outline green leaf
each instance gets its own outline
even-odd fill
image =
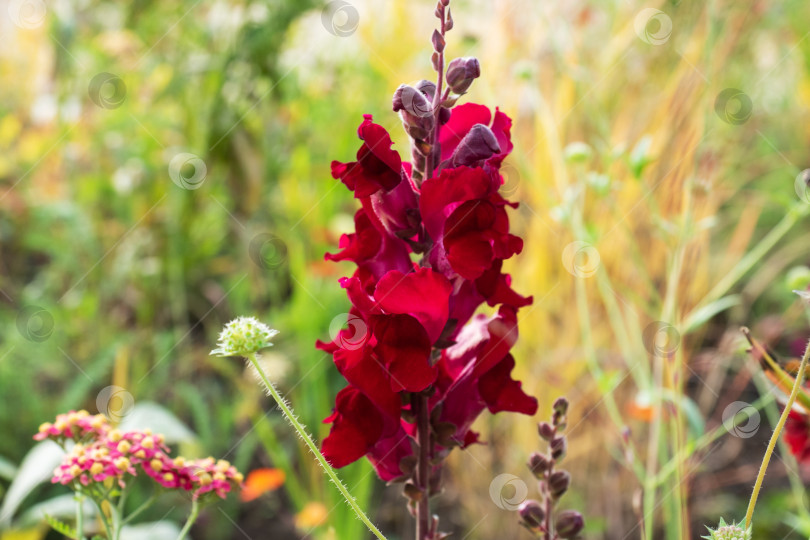
[[[12,480],[17,472],[17,467],[10,461],[0,456],[0,478],[8,480]]]
[[[120,430],[140,430],[149,429],[155,433],[164,434],[167,443],[193,442],[196,438],[195,434],[180,420],[170,411],[164,407],[154,402],[138,402],[124,418],[119,426]]]
[[[730,295],[721,298],[713,302],[690,313],[688,317],[682,326],[683,333],[687,334],[710,320],[713,316],[741,303],[741,295]]]
[[[636,178],[640,178],[644,168],[653,160],[648,155],[652,142],[652,136],[646,135],[640,139],[631,152],[629,156],[629,165],[632,173]]]
[[[62,460],[64,452],[58,445],[51,441],[44,441],[35,445],[27,454],[20,465],[18,471],[9,487],[0,510],[0,528],[7,526],[21,503],[34,488],[50,479],[54,470]]]
[[[180,528],[176,523],[167,520],[122,527],[120,540],[174,540],[179,536]]]
[[[28,509],[21,516],[14,525],[27,526],[39,523],[48,516],[60,519],[71,519],[75,515],[77,502],[74,494],[64,494],[39,503]],[[89,499],[85,498],[83,505],[83,512],[85,517],[96,515],[96,508]]]
[[[45,514],[44,519],[54,530],[67,537],[73,539],[77,539],[77,531],[71,527],[67,524],[52,516]]]

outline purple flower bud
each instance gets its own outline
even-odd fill
[[[443,52],[445,47],[445,40],[441,33],[437,30],[434,30],[432,37],[432,43],[435,51],[439,53]]]
[[[518,511],[522,524],[530,530],[534,532],[539,532],[543,526],[545,518],[545,511],[541,505],[536,500],[525,500],[519,507]]]
[[[568,400],[564,397],[560,397],[555,400],[553,407],[554,412],[559,412],[559,414],[564,415],[566,414],[569,406]]]
[[[553,439],[550,444],[552,458],[556,460],[561,460],[565,456],[567,449],[567,442],[566,437],[560,436]]]
[[[451,90],[457,94],[461,94],[465,93],[475,79],[480,76],[480,65],[477,59],[473,57],[463,57],[452,60],[448,65],[446,75],[446,81]]]
[[[492,131],[486,126],[482,124],[475,124],[461,141],[453,154],[452,159],[453,166],[460,166],[464,165],[469,166],[473,165],[479,161],[487,159],[495,154],[500,153],[500,148],[496,138]]]
[[[549,492],[554,499],[559,499],[569,488],[571,481],[571,475],[566,471],[560,470],[552,473],[549,478],[548,485]]]
[[[414,87],[407,85],[400,85],[394,94],[392,102],[394,112],[405,111],[407,114],[418,117],[432,117],[432,107],[425,95]]]
[[[423,79],[416,84],[415,87],[417,90],[423,93],[428,101],[431,102],[434,98],[436,87],[435,83]]]
[[[554,437],[555,431],[554,427],[550,423],[546,422],[542,422],[538,424],[538,432],[541,438],[546,441],[550,441]]]
[[[535,452],[530,455],[527,465],[536,478],[543,478],[545,474],[551,467],[551,462],[545,455]]]
[[[393,97],[392,104],[394,112],[399,112],[406,129],[410,136],[416,139],[425,139],[430,131],[434,128],[435,122],[432,106],[424,94],[412,86],[406,85],[401,85],[396,91]]]
[[[556,529],[559,536],[564,539],[573,539],[584,527],[584,518],[579,512],[571,510],[566,510],[559,513],[556,519]]]

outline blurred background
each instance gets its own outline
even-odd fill
[[[329,173],[330,160],[351,161],[358,146],[356,128],[366,112],[390,131],[399,151],[407,157],[407,138],[389,102],[397,85],[431,77],[429,37],[435,22],[431,1],[198,0],[193,1],[0,0],[0,435],[0,539],[59,538],[42,521],[43,512],[55,514],[68,489],[45,482],[53,466],[30,452],[38,425],[69,409],[100,411],[126,423],[136,417],[157,423],[185,454],[228,458],[242,470],[280,469],[285,477],[249,503],[234,497],[206,510],[192,533],[193,538],[353,539],[370,537],[332,489],[241,362],[208,356],[223,324],[237,315],[255,315],[281,332],[265,363],[303,421],[320,440],[341,380],[328,357],[313,347],[341,325],[349,304],[336,279],[353,271],[348,263],[326,263],[323,257],[351,227],[356,201]],[[741,325],[785,358],[801,355],[808,332],[808,312],[791,290],[806,288],[810,280],[807,228],[810,202],[801,172],[809,166],[810,43],[806,27],[810,5],[797,0],[780,2],[452,0],[455,27],[448,37],[448,57],[474,55],[481,61],[482,75],[463,99],[499,107],[515,120],[504,191],[521,205],[510,217],[527,248],[507,263],[518,291],[536,298],[522,313],[517,374],[542,405],[537,417],[484,416],[477,425],[488,444],[453,453],[438,510],[454,538],[529,538],[513,512],[521,483],[537,494],[524,460],[542,446],[534,428],[561,394],[572,400],[568,465],[574,483],[563,504],[586,515],[586,539],[696,538],[722,517],[741,520],[778,409],[778,398],[746,351]],[[755,537],[808,538],[810,527],[803,468],[781,447],[771,465],[757,514]],[[382,486],[364,461],[339,471],[354,494],[392,540],[413,535],[399,485]],[[144,537],[155,539],[185,516],[189,502],[168,497],[142,517]],[[504,473],[516,477],[493,491],[492,481]]]

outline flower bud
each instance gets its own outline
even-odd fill
[[[579,512],[571,510],[566,510],[559,513],[556,519],[556,531],[560,538],[565,539],[573,539],[584,527],[584,519]]]
[[[454,166],[470,166],[495,154],[500,153],[500,148],[496,138],[492,131],[486,126],[482,124],[475,124],[460,142],[451,159]]]
[[[446,80],[448,85],[453,92],[457,94],[461,94],[465,93],[475,79],[480,76],[480,65],[477,59],[473,57],[464,57],[452,60],[447,67]]]
[[[548,485],[549,492],[554,499],[559,499],[569,488],[571,480],[571,474],[564,470],[560,470],[552,473],[549,478]]]
[[[271,340],[279,332],[251,317],[239,317],[226,325],[219,336],[216,348],[209,354],[219,356],[246,356],[268,347],[272,346]],[[148,448],[145,439],[141,445]]]
[[[554,437],[555,431],[553,427],[550,423],[546,422],[542,422],[538,424],[538,432],[541,438],[546,441],[550,441]]]
[[[565,415],[568,411],[569,403],[565,397],[561,397],[556,399],[553,405],[553,410],[561,415]]]
[[[543,526],[545,518],[545,511],[541,505],[536,500],[526,500],[520,505],[518,510],[522,524],[533,532],[539,532]]]
[[[431,81],[423,79],[416,83],[415,88],[425,96],[429,102],[432,102],[434,98],[436,89],[436,85]]]
[[[404,111],[404,113],[417,118],[432,117],[432,107],[426,96],[420,91],[412,86],[403,84],[399,86],[394,95],[392,103],[394,112]]]
[[[551,462],[545,455],[535,452],[530,455],[527,465],[536,478],[543,478],[545,474],[551,467]]]
[[[552,458],[556,460],[561,460],[565,456],[567,449],[567,442],[566,437],[560,436],[553,439],[550,444]]]
[[[435,51],[440,53],[444,51],[445,45],[445,39],[438,30],[434,30],[431,40]]]
[[[425,140],[434,128],[435,124],[432,106],[430,102],[423,92],[409,85],[401,85],[394,94],[392,103],[394,112],[399,112],[405,128],[409,135],[415,140]]]

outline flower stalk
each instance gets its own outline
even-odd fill
[[[381,533],[357,503],[346,487],[336,474],[334,470],[325,459],[315,443],[304,427],[298,420],[293,411],[269,379],[258,361],[256,352],[248,352],[247,358],[256,370],[268,392],[273,398],[287,420],[307,446],[327,475],[339,491],[356,515],[379,540],[386,540],[385,536]]]
[[[753,514],[766,472],[777,442],[799,393],[804,377],[810,354],[810,343],[808,343],[802,358],[790,395],[777,425],[772,434],[758,473],[746,513],[745,520],[745,528],[750,529],[752,522]]]

